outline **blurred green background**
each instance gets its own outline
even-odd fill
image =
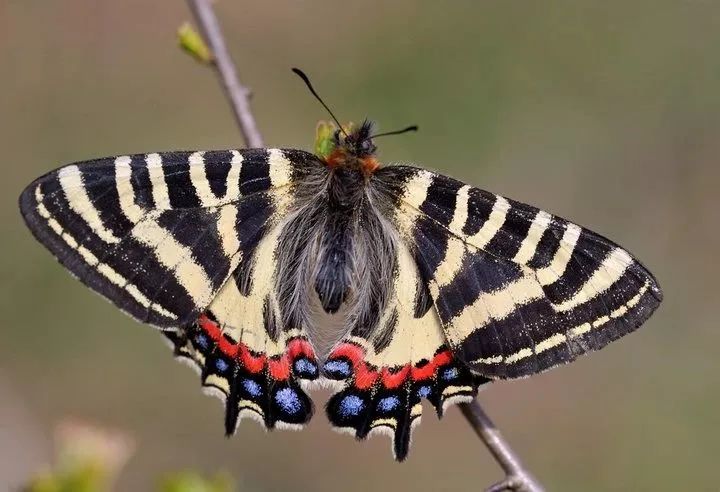
[[[712,1],[567,1],[543,2],[216,2],[216,8],[243,81],[253,89],[253,106],[268,145],[311,148],[316,121],[327,116],[288,68],[301,66],[342,120],[376,119],[385,131],[417,123],[421,133],[382,140],[380,157],[387,162],[413,162],[563,215],[610,237],[637,254],[658,277],[667,298],[653,318],[636,333],[594,355],[529,380],[495,384],[480,395],[484,405],[527,464],[550,490],[717,490],[717,461],[720,454],[720,331],[716,311],[718,299],[720,107],[720,3]],[[264,432],[256,423],[244,422],[234,439],[223,438],[221,405],[201,394],[196,374],[174,362],[157,332],[137,324],[68,276],[24,228],[16,204],[17,195],[33,178],[64,163],[97,156],[157,150],[236,147],[242,144],[215,75],[176,48],[175,31],[190,15],[183,1],[0,0],[0,238],[0,340],[0,490],[18,483],[51,458],[52,428],[67,416],[126,431],[136,441],[137,451],[120,477],[119,490],[149,490],[159,475],[175,469],[227,470],[249,491],[479,490],[501,477],[500,471],[455,408],[439,423],[427,408],[407,463],[394,464],[385,436],[358,445],[351,437],[331,432],[321,408],[305,432]],[[318,391],[316,401],[320,407],[328,394]]]

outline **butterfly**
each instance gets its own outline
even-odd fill
[[[33,181],[20,196],[20,209],[30,231],[73,275],[139,321],[156,326],[172,345],[175,356],[199,370],[203,387],[225,400],[225,433],[232,435],[242,417],[253,417],[269,428],[302,427],[314,413],[308,391],[313,382],[333,383],[334,391],[325,408],[332,426],[363,439],[375,430],[390,432],[395,459],[407,458],[412,428],[422,414],[422,401],[427,399],[441,417],[446,406],[474,398],[479,386],[493,380],[526,377],[571,361],[635,330],[652,314],[663,298],[655,277],[627,251],[602,236],[558,216],[418,167],[379,164],[374,141],[373,124],[366,122],[356,127],[327,127],[315,153],[292,149],[251,149],[150,153],[103,158],[64,166]],[[340,317],[340,326],[329,349],[317,351],[318,312]],[[327,109],[303,73],[298,73]]]

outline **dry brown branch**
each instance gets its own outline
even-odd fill
[[[213,64],[217,71],[243,137],[247,147],[257,148],[265,146],[250,108],[249,95],[249,90],[239,82],[235,66],[228,52],[218,21],[211,4],[210,0],[188,0],[188,4],[213,55]]]
[[[518,456],[511,448],[500,432],[487,415],[476,399],[468,403],[464,403],[460,405],[461,410],[464,415],[477,434],[485,444],[497,462],[506,473],[505,479],[487,489],[488,492],[498,492],[506,490],[512,490],[520,492],[541,492],[545,490],[522,464]]]

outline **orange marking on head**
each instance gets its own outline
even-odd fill
[[[368,176],[372,174],[380,167],[380,162],[373,156],[372,156],[361,159],[361,165],[364,175]]]
[[[325,159],[326,164],[331,168],[338,167],[346,161],[346,153],[342,148],[338,147],[339,148],[334,149],[330,155]]]

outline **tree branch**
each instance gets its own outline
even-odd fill
[[[212,7],[210,0],[188,0],[188,4],[213,55],[213,64],[219,75],[226,94],[230,102],[237,122],[247,147],[256,148],[265,146],[250,108],[249,97],[250,92],[238,79],[237,72],[228,52],[219,24]]]
[[[544,490],[534,477],[523,466],[518,456],[512,449],[494,424],[482,408],[477,399],[470,402],[460,404],[460,409],[470,424],[507,475],[504,480],[488,488],[486,492],[498,492],[508,490],[523,492],[543,492]]]
[[[238,80],[236,70],[227,50],[220,27],[211,5],[211,0],[187,0],[202,33],[214,56],[214,65],[220,77],[246,144],[250,147],[263,147],[263,141],[250,108],[248,97],[249,91]],[[543,488],[536,480],[522,465],[518,457],[508,444],[477,401],[461,404],[461,410],[470,424],[506,474],[505,479],[487,489],[488,492],[497,492],[509,490],[520,492],[544,492]]]

